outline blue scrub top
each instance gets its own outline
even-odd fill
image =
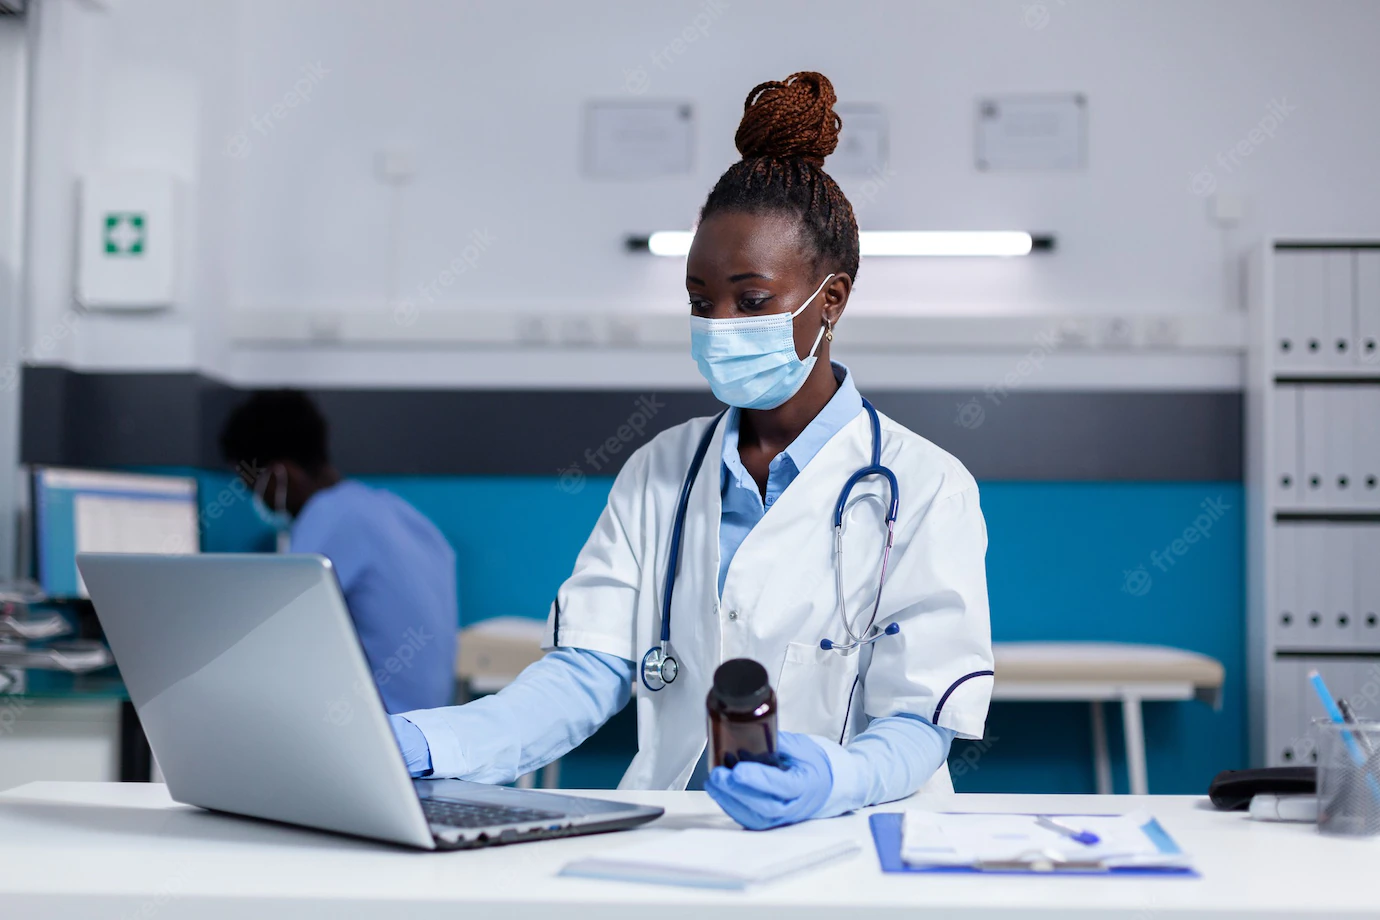
[[[348,480],[312,495],[292,525],[291,552],[324,554],[331,561],[387,711],[393,713],[447,705],[452,702],[458,607],[454,551],[436,526],[403,499],[389,492]]]

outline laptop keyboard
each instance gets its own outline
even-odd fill
[[[559,819],[563,817],[561,813],[510,806],[486,804],[439,798],[423,798],[421,802],[425,816],[429,822],[436,825],[463,828],[472,828],[519,824]]]

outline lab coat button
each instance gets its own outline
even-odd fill
[[[729,620],[734,621],[738,620],[738,615],[737,611],[729,611],[728,616]]]

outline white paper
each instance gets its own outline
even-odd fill
[[[741,831],[705,829],[690,829],[669,833],[658,839],[641,836],[637,843],[567,864],[562,874],[567,875],[701,887],[737,889],[769,881],[858,851],[859,845],[851,839],[795,834],[764,834]]]
[[[1094,845],[1083,845],[1061,833],[1041,826],[1033,815],[991,814],[947,814],[909,810],[904,817],[902,857],[909,866],[970,866],[982,862],[1020,862],[1034,853],[1056,854],[1063,860],[1077,862],[1100,861],[1109,867],[1135,865],[1175,866],[1188,865],[1188,859],[1183,853],[1163,853],[1142,828],[1154,819],[1144,812],[1113,816],[1051,816],[1070,826],[1096,834],[1101,839]]]

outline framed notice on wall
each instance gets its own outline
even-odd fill
[[[689,102],[591,102],[586,105],[584,129],[584,173],[589,177],[603,179],[640,179],[689,174],[692,168],[694,136],[694,108]]]
[[[1020,170],[1079,170],[1086,166],[1087,109],[1086,98],[1081,93],[997,96],[977,100],[976,167],[984,171]]]

